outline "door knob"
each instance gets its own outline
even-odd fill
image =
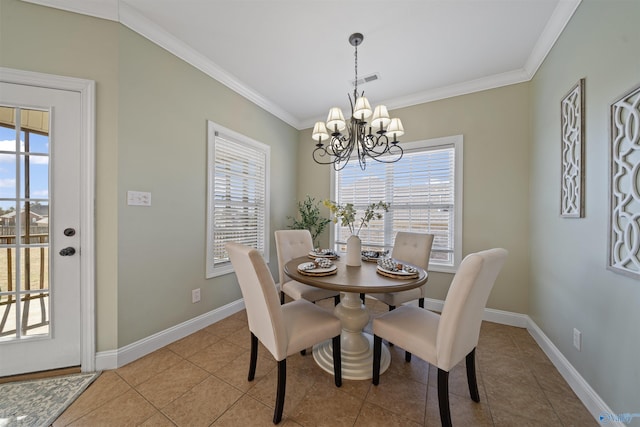
[[[62,256],[71,256],[75,254],[76,252],[76,250],[72,247],[67,247],[62,249],[61,249],[59,253]]]

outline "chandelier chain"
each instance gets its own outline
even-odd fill
[[[355,54],[354,52],[355,60],[355,79],[354,86],[355,84],[354,92],[355,96],[354,97],[354,103],[355,101],[355,97],[357,97],[358,79],[358,44],[356,44],[355,47]]]

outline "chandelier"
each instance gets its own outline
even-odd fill
[[[351,116],[349,122],[345,121],[342,111],[339,107],[331,107],[326,123],[322,122],[316,122],[313,129],[312,138],[317,141],[316,147],[313,152],[313,158],[316,163],[323,164],[332,164],[335,170],[340,170],[344,168],[352,156],[357,156],[361,169],[365,171],[367,158],[384,163],[392,163],[402,159],[403,151],[396,139],[405,133],[400,119],[390,117],[386,106],[378,104],[372,112],[369,102],[363,92],[358,95],[358,46],[362,43],[364,36],[360,33],[354,33],[349,38],[349,42],[355,49],[355,79],[353,97],[348,93],[351,109]]]

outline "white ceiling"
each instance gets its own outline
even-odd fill
[[[534,74],[581,0],[215,0],[24,0],[31,2],[118,21],[185,60],[298,129],[312,126],[314,121],[325,119],[330,106],[341,106],[346,114],[349,109],[347,94],[353,92],[354,66],[354,49],[348,42],[349,35],[357,31],[364,35],[364,41],[358,50],[358,77],[378,73],[381,79],[360,86],[373,105],[383,103],[392,109],[529,80]]]

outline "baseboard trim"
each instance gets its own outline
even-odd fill
[[[527,315],[495,309],[486,308],[483,316],[483,320],[515,327],[526,328],[530,319]],[[425,298],[425,308],[434,311],[441,312],[445,302],[441,300]],[[417,305],[417,302],[412,302],[411,304]]]
[[[619,427],[623,427],[627,426],[623,422],[616,420],[616,416],[611,409],[572,365],[569,361],[528,315],[527,330],[541,348],[568,384],[585,406],[594,418],[598,422],[612,426]]]
[[[561,352],[528,315],[494,309],[486,308],[484,313],[483,320],[506,325],[525,328],[544,352],[596,421],[616,427],[625,427],[624,423],[617,421],[616,416],[608,406],[588,383],[571,364]],[[425,309],[441,312],[444,304],[443,300],[425,299]]]
[[[101,352],[96,353],[96,370],[102,370],[115,369],[134,361],[163,347],[169,344],[185,337],[203,328],[219,321],[245,308],[244,301],[240,299],[224,306],[157,333],[138,341],[116,350]]]

